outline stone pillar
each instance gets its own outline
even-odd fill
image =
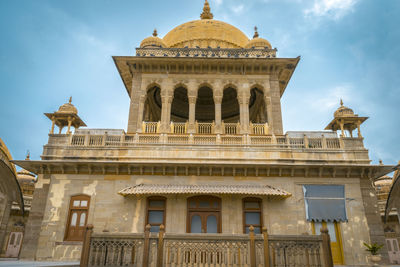
[[[270,95],[264,95],[264,103],[265,113],[267,116],[266,120],[268,124],[271,133],[272,131],[273,133],[273,121],[272,112],[271,99]]]
[[[171,107],[173,95],[173,89],[172,85],[173,84],[168,81],[164,81],[162,85],[161,92],[162,107],[161,114],[161,124],[160,129],[161,133],[169,133],[170,131],[170,127]]]
[[[54,134],[55,122],[55,118],[53,115],[52,117],[51,121],[52,119],[52,124],[50,134]]]
[[[144,106],[146,98],[146,96],[145,94],[141,94],[139,97],[138,105],[137,122],[137,128],[136,132],[142,132],[142,128],[144,113]]]
[[[339,122],[341,130],[341,135],[339,136],[344,137],[345,137],[344,126],[344,122],[341,118]]]
[[[73,119],[72,117],[68,117],[68,121],[67,130],[66,134],[70,134],[72,132],[70,130]]]
[[[272,73],[270,76],[270,82],[269,80],[270,85],[271,109],[271,116],[273,124],[273,133],[276,135],[283,135],[282,116],[281,110],[280,93],[280,89],[278,77],[277,73]]]
[[[24,236],[20,255],[20,259],[30,260],[34,260],[36,258],[36,254],[38,247],[38,243],[41,232],[41,228],[43,219],[45,214],[46,202],[48,198],[49,189],[50,185],[50,175],[38,174],[38,181],[35,185],[35,189],[32,202],[30,211],[27,223],[26,223]],[[46,244],[42,244],[42,246],[46,246]]]
[[[357,121],[357,128],[358,134],[358,138],[362,138],[360,127],[361,123],[360,121]]]
[[[360,185],[362,198],[364,209],[369,231],[370,237],[370,243],[384,244],[384,247],[379,251],[382,256],[382,264],[388,264],[389,262],[388,252],[387,250],[383,227],[380,214],[378,207],[378,203],[374,188],[373,188],[371,180],[367,178],[360,178]]]
[[[196,105],[198,89],[195,83],[191,82],[189,85],[188,92],[187,90],[188,95],[189,107],[189,118],[188,133],[194,133],[196,132],[195,125],[195,119]]]
[[[222,113],[221,108],[223,96],[223,89],[221,85],[219,84],[215,86],[215,87],[213,90],[213,97],[215,108],[215,133],[217,134],[221,134],[223,133],[222,124]]]
[[[142,91],[142,78],[140,74],[133,74],[132,81],[132,87],[130,93],[130,102],[129,115],[127,131],[129,133],[136,133],[138,124],[137,122],[139,105],[139,96],[143,94]]]
[[[241,130],[241,134],[248,134],[249,132],[249,105],[250,93],[250,89],[248,84],[242,84],[238,91],[238,100],[240,108],[240,118]]]

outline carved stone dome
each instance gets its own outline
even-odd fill
[[[241,31],[237,28],[227,23],[221,21],[209,19],[202,19],[200,20],[196,20],[185,23],[176,27],[167,34],[163,39],[169,47],[178,48],[188,47],[193,48],[198,47],[205,48],[210,47],[215,48],[219,47],[224,48],[244,48],[249,41],[248,37]]]
[[[268,40],[261,38],[257,37],[250,40],[250,41],[246,46],[245,48],[251,49],[250,48],[262,49],[266,48],[266,47],[270,49],[272,48],[271,45]]]
[[[35,182],[36,180],[36,179],[35,175],[28,171],[24,169],[21,169],[21,170],[17,172],[17,180],[20,182]]]
[[[78,112],[77,108],[71,103],[72,101],[72,97],[71,97],[68,103],[66,103],[59,107],[59,108],[57,112],[58,113],[70,113],[77,114]]]
[[[339,117],[354,116],[355,116],[354,111],[351,109],[345,106],[343,106],[343,102],[341,100],[341,106],[334,112],[334,116],[335,118]]]
[[[163,40],[161,38],[157,37],[157,31],[155,30],[154,29],[153,36],[148,37],[143,40],[140,45],[141,48],[152,47],[160,47],[164,48],[167,47],[167,46]]]

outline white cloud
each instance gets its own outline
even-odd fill
[[[325,16],[332,17],[330,18],[338,19],[340,18],[348,12],[351,11],[354,6],[359,0],[315,0],[314,5],[310,8],[305,10],[304,12],[306,16],[312,15],[320,17]]]
[[[214,0],[214,2],[216,6],[220,6],[223,2],[223,0]]]
[[[340,99],[342,99],[345,105],[348,100],[352,98],[352,92],[354,88],[351,84],[343,84],[331,88],[327,90],[324,90],[325,93],[323,97],[319,97],[317,101],[313,98],[310,98],[310,102],[308,104],[312,106],[315,110],[324,111],[330,111],[335,109],[335,107],[339,107]]]
[[[235,14],[239,14],[242,13],[243,9],[244,11],[244,5],[242,4],[239,5],[231,7],[231,9]]]

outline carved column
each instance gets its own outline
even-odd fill
[[[53,115],[52,117],[51,121],[52,119],[52,124],[50,133],[53,134],[54,134],[55,122],[55,118]]]
[[[240,88],[239,89],[238,96],[238,100],[240,108],[240,115],[241,133],[244,134],[248,134],[249,132],[249,102],[250,94],[249,85],[247,84],[242,84]]]
[[[145,94],[141,94],[138,98],[139,98],[138,105],[137,124],[137,128],[136,132],[142,132],[142,128],[144,113],[144,105],[146,100],[146,96]]]
[[[264,112],[266,115],[266,121],[268,124],[270,131],[273,132],[273,121],[272,112],[271,99],[269,91],[269,86],[268,88],[268,95],[264,95],[264,106],[265,110]],[[265,92],[264,94],[266,94]]]
[[[74,118],[73,118],[69,116],[68,119],[67,131],[66,134],[70,134],[72,132],[70,130],[72,122]]]
[[[344,126],[344,122],[341,118],[339,122],[339,123],[341,131],[341,135],[339,136],[344,137],[345,137]]]
[[[130,92],[130,102],[129,115],[127,131],[129,133],[134,133],[137,131],[138,127],[137,118],[138,120],[139,99],[142,94],[142,78],[140,74],[134,74],[132,78],[132,86]],[[147,88],[143,88],[145,92]]]
[[[188,91],[189,111],[189,118],[188,133],[194,133],[196,132],[195,125],[195,111],[196,113],[195,107],[196,109],[197,93],[198,93],[197,88],[195,83],[191,82],[189,85]]]
[[[360,121],[357,121],[357,128],[358,134],[358,138],[362,138],[360,127],[361,123]]]
[[[273,126],[273,133],[276,135],[282,135],[283,133],[282,118],[281,106],[280,97],[280,88],[279,84],[278,75],[274,73],[270,75],[270,79],[269,84],[270,84],[271,110],[269,115],[271,115],[268,119],[272,118]]]
[[[160,129],[161,133],[169,133],[170,131],[170,123],[171,107],[173,95],[173,88],[171,83],[167,81],[165,81],[162,86],[161,91],[162,108],[161,113],[161,124]]]
[[[217,134],[221,134],[223,133],[222,124],[222,114],[221,107],[223,95],[223,89],[221,85],[219,84],[217,85],[216,85],[213,91],[213,96],[215,107],[215,133]]]

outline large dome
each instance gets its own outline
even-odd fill
[[[205,48],[209,47],[216,48],[218,47],[223,48],[243,48],[248,44],[249,40],[247,36],[239,29],[227,23],[221,21],[210,19],[202,19],[200,20],[196,20],[185,23],[176,27],[167,34],[163,39],[167,46],[173,48],[179,48],[188,47],[193,48],[198,47]]]

